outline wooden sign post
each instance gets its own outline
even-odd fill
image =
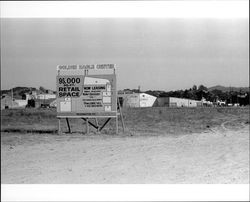
[[[114,64],[98,64],[96,65],[59,65],[57,68],[58,74],[56,79],[57,83],[57,108],[58,128],[58,132],[61,133],[61,119],[66,119],[67,124],[70,134],[71,132],[69,118],[80,118],[85,121],[87,133],[89,133],[89,125],[95,128],[97,131],[101,131],[112,118],[116,118],[116,132],[118,135],[118,116],[120,116],[124,132],[124,124],[120,104],[117,98],[116,73]],[[106,120],[103,124],[99,126],[98,119],[105,118]],[[107,74],[108,71],[112,73]]]

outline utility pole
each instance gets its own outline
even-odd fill
[[[13,87],[11,90],[11,108],[13,108]]]
[[[230,86],[230,102],[232,105],[232,97],[231,88],[231,84]]]
[[[141,107],[140,102],[140,85],[138,86],[138,90],[139,102],[139,109]]]

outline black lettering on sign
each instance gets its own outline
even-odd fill
[[[58,96],[61,97],[79,97],[80,95],[80,89],[79,85],[81,82],[81,78],[79,77],[60,77],[58,80],[59,85],[58,90]]]
[[[106,89],[105,86],[92,86],[92,90],[105,90]]]
[[[85,107],[89,108],[94,107],[103,107],[102,102],[94,101],[85,101],[83,102]]]
[[[79,97],[79,92],[59,92],[59,97]]]
[[[66,78],[60,77],[62,78],[59,78],[58,82],[59,80],[59,84],[75,84],[75,83],[79,84],[80,82],[80,78],[73,78],[75,77],[69,78],[71,77]]]

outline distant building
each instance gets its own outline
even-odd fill
[[[26,107],[27,103],[28,105],[28,100],[14,100],[18,105],[18,107]]]
[[[193,107],[202,106],[201,101],[194,100],[182,98],[168,97],[158,97],[153,106],[158,107]]]
[[[208,101],[207,102],[205,98],[202,98],[201,102],[202,104],[202,106],[213,106],[213,102]]]
[[[32,95],[34,99],[37,99],[37,96],[38,94],[36,90],[35,90],[31,92],[31,97]]]
[[[122,97],[122,106],[125,107],[137,108],[140,107],[152,107],[154,103],[157,98],[154,96],[149,95],[145,93],[133,93],[131,94],[118,94],[119,99],[120,101]]]
[[[53,105],[55,105],[53,103],[51,106],[51,102],[52,103],[56,102],[56,98],[51,98],[47,99],[35,99],[35,107],[38,108],[45,106],[50,107]]]
[[[38,94],[37,97],[37,99],[44,100],[51,99],[55,99],[56,98],[56,94]]]
[[[6,95],[2,97],[1,102],[1,109],[16,108],[22,108],[26,107],[26,106],[28,102],[27,98],[26,100],[18,99],[14,99],[12,100],[11,96],[7,95]]]
[[[217,100],[216,103],[216,105],[221,106],[226,106],[226,101]]]
[[[57,106],[57,100],[56,99],[54,100],[51,102],[50,102],[49,106],[53,108],[56,108]]]
[[[27,93],[26,93],[22,95],[22,99],[14,99],[14,100],[18,105],[18,107],[23,108],[25,108],[28,103],[29,98],[30,100],[30,95]]]
[[[3,95],[1,99],[1,110],[3,109],[14,108],[18,107],[18,103],[13,100],[12,100],[11,96],[7,95]]]

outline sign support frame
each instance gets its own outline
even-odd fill
[[[113,114],[109,114],[103,115],[105,114],[95,115],[90,115],[86,114],[80,115],[61,114],[57,115],[58,121],[58,134],[61,134],[62,132],[61,123],[61,119],[65,118],[67,123],[68,131],[69,133],[73,133],[72,132],[69,121],[70,118],[79,118],[85,121],[86,125],[86,133],[89,134],[90,130],[90,126],[94,127],[97,131],[98,132],[100,132],[112,118],[115,118],[115,125],[116,129],[115,130],[117,135],[118,133],[118,116],[120,116],[120,118],[122,125],[123,131],[124,133],[125,129],[123,117],[120,104],[119,99],[117,96],[117,91],[116,89],[115,94],[117,102],[116,104],[117,108],[116,112]],[[111,64],[109,64],[107,65],[106,66],[108,70],[109,68],[113,69],[113,73],[114,75],[116,74],[115,65],[108,66]],[[98,120],[98,118],[107,118],[107,120],[101,125],[99,125]],[[85,69],[84,70],[84,75],[87,76],[89,75],[89,69],[87,68]],[[57,69],[58,74],[56,75],[61,76],[60,67],[59,65]],[[78,68],[81,66],[79,65],[74,65],[74,67]],[[91,122],[90,119],[94,119],[95,121],[95,123]],[[99,65],[94,65],[94,67],[98,66]],[[68,67],[70,66],[65,66]]]
[[[72,131],[69,122],[69,118],[79,118],[85,121],[86,125],[86,133],[89,135],[90,128],[88,127],[90,126],[94,127],[97,131],[97,132],[101,132],[101,131],[108,123],[112,118],[115,118],[116,132],[117,136],[118,134],[118,128],[119,130],[118,123],[119,122],[118,118],[120,115],[120,118],[122,126],[123,132],[125,132],[125,126],[122,112],[121,107],[119,101],[119,99],[117,99],[118,112],[119,111],[116,116],[110,116],[102,117],[98,116],[92,117],[86,116],[76,117],[72,117],[64,116],[66,117],[58,116],[57,115],[58,121],[58,133],[60,136],[62,132],[61,125],[61,119],[65,118],[67,123],[68,129],[68,133],[72,133]],[[107,118],[107,120],[102,124],[104,125],[99,125],[98,120],[98,118]],[[93,119],[95,120],[95,124],[90,121],[89,119]]]

